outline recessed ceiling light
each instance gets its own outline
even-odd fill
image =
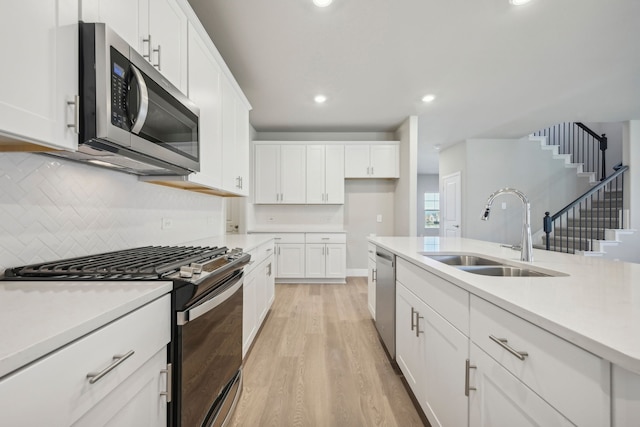
[[[429,95],[425,95],[422,99],[423,102],[428,103],[429,103],[435,100],[435,95],[431,94],[427,94]]]
[[[523,5],[529,2],[531,0],[509,0],[509,3],[516,6]]]
[[[332,2],[334,0],[313,0],[313,3],[318,7],[324,7],[329,6]]]
[[[324,103],[327,99],[327,97],[323,95],[317,95],[314,97],[314,101],[317,103]]]

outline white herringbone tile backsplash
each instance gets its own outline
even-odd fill
[[[200,238],[222,235],[224,231],[224,199],[217,197],[140,182],[135,176],[38,154],[24,153],[2,153],[0,157],[0,274],[7,268],[21,265],[147,245],[170,245]],[[170,220],[171,226],[162,229],[163,218]]]

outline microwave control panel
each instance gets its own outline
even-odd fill
[[[130,121],[127,112],[127,97],[129,90],[129,70],[130,66],[128,60],[114,49],[112,47],[111,52],[111,121],[112,125],[116,126],[129,131],[131,127]]]

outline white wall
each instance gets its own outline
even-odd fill
[[[410,116],[396,131],[397,138],[400,142],[400,153],[399,157],[400,169],[400,177],[396,181],[395,194],[395,236],[417,236],[416,221],[416,215],[417,203],[416,199],[417,185],[418,137],[418,123],[417,116]]]
[[[629,166],[629,171],[626,173],[624,183],[625,183],[624,206],[630,210],[630,223],[629,228],[637,229],[640,234],[640,120],[632,120],[624,124],[623,129],[623,163]]]
[[[224,203],[222,198],[140,182],[135,176],[38,154],[22,153],[0,153],[0,269],[38,262],[147,245],[171,245],[203,237],[217,236],[224,233]],[[162,218],[171,219],[171,229],[161,229]]]
[[[376,179],[353,180],[346,180],[345,193],[345,211],[344,226],[347,233],[347,269],[352,270],[364,270],[368,269],[367,237],[372,234],[380,236],[394,236],[394,224],[395,184],[392,180]],[[377,223],[377,215],[382,215],[382,222]]]
[[[548,210],[552,212],[559,210],[590,187],[587,178],[578,178],[574,169],[565,167],[563,160],[553,159],[550,151],[542,150],[539,143],[523,138],[519,140],[470,140],[441,152],[440,172],[442,176],[458,171],[462,171],[462,236],[466,237],[490,241],[512,244],[520,243],[522,227],[522,204],[516,197],[508,195],[501,196],[495,200],[490,220],[486,222],[480,220],[482,210],[489,195],[502,187],[514,187],[524,192],[529,198],[531,205],[531,227],[533,233],[541,229],[544,212]],[[506,208],[502,209],[503,202]]]
[[[434,228],[424,229],[424,193],[439,193],[439,175],[433,174],[418,174],[417,179],[416,210],[416,228],[418,236],[439,236],[440,229]]]

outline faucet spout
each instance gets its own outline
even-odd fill
[[[495,198],[503,194],[512,194],[519,198],[522,201],[524,210],[521,246],[521,261],[532,262],[533,260],[533,251],[530,222],[530,203],[526,195],[519,190],[512,188],[506,187],[496,191],[489,196],[484,210],[481,219],[485,221],[489,220],[490,209]]]

